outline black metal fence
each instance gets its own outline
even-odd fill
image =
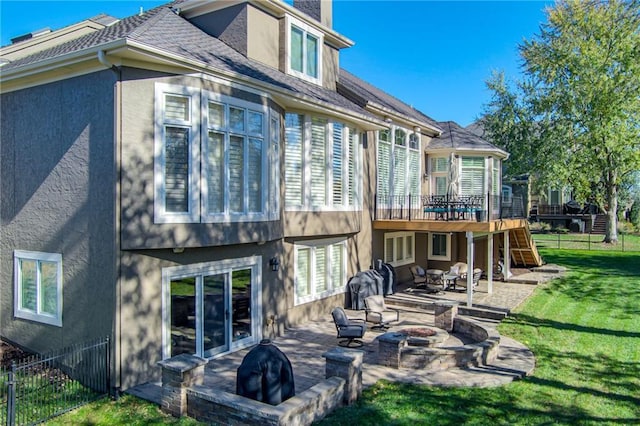
[[[415,195],[393,196],[377,194],[375,198],[374,220],[455,220],[478,221],[482,222],[510,218],[526,218],[522,197],[512,196],[507,198],[502,196],[489,194],[477,196],[425,196]]]
[[[27,425],[40,423],[109,394],[110,386],[110,339],[106,337],[83,344],[76,345],[45,354],[31,356],[19,362],[12,363],[11,367],[0,369],[0,399],[4,408],[0,412],[0,424],[12,425]]]

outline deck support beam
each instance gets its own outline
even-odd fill
[[[473,231],[466,231],[467,245],[467,307],[472,307],[473,293],[473,281],[474,259],[474,250]]]
[[[492,284],[493,278],[493,262],[494,240],[494,234],[489,234],[487,240],[488,241],[487,246],[487,250],[488,254],[487,259],[487,279],[488,283],[487,288],[488,294],[492,294],[493,288],[492,290],[493,282]]]
[[[510,233],[508,230],[504,232],[504,257],[503,261],[504,263],[504,267],[503,274],[505,281],[511,276],[510,267],[511,260],[510,245]]]

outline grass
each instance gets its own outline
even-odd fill
[[[51,426],[62,425],[117,425],[140,426],[157,424],[162,424],[182,426],[202,425],[203,424],[187,417],[178,419],[161,412],[157,405],[129,395],[125,395],[116,401],[105,398],[48,421],[46,424]]]
[[[383,381],[365,391],[358,403],[335,412],[320,424],[326,425],[380,424],[391,425],[487,425],[565,425],[640,424],[640,284],[640,253],[621,253],[541,249],[546,262],[568,266],[571,270],[566,276],[539,287],[533,296],[500,325],[499,331],[524,343],[535,353],[537,364],[532,376],[499,388],[476,389],[440,388],[394,383]]]
[[[542,248],[580,249],[584,250],[630,252],[640,252],[640,236],[629,234],[618,234],[618,242],[615,244],[607,244],[602,242],[604,237],[603,235],[595,234],[586,234],[572,233],[568,234],[554,233],[543,234],[537,233],[532,235],[537,247]]]

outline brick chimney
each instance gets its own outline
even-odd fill
[[[320,22],[327,27],[332,28],[332,0],[293,0],[293,6],[299,10]]]

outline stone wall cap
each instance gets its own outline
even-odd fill
[[[353,349],[348,348],[336,347],[322,354],[323,357],[331,360],[336,361],[349,362],[353,360],[362,359],[365,352],[361,350]]]
[[[439,301],[433,302],[433,305],[438,306],[459,306],[461,303],[459,301],[447,300],[441,300],[443,301]]]
[[[156,363],[163,368],[173,371],[180,372],[185,372],[193,369],[199,366],[204,365],[208,362],[207,360],[193,355],[185,354],[181,354],[165,360],[163,360]]]

